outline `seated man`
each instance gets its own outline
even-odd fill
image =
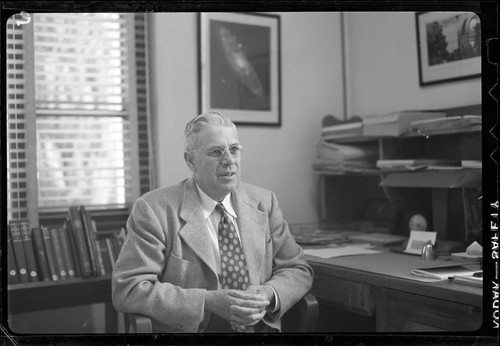
[[[267,332],[280,331],[280,317],[311,289],[313,272],[291,234],[273,193],[261,188],[240,182],[241,169],[240,164],[242,147],[239,142],[235,125],[228,119],[217,113],[206,113],[195,118],[186,125],[184,158],[193,176],[173,186],[154,190],[139,198],[134,205],[127,223],[127,236],[113,272],[112,282],[113,304],[119,312],[145,314],[153,319],[153,332]]]

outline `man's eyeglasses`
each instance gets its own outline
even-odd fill
[[[219,146],[217,146],[205,149],[206,148],[196,149],[191,149],[191,151],[198,151],[202,150],[206,152],[208,157],[212,157],[217,159],[221,159],[228,151],[230,153],[232,157],[237,158],[241,157],[242,145],[238,144],[234,144],[230,146],[228,147],[230,148]]]

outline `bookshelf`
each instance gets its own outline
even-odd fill
[[[118,313],[114,310],[111,300],[111,272],[122,245],[124,235],[122,229],[126,221],[124,212],[114,217],[108,212],[90,213],[84,206],[72,207],[50,217],[40,217],[42,227],[31,227],[31,234],[25,231],[26,237],[17,237],[16,243],[9,237],[9,246],[17,244],[17,250],[9,253],[9,267],[7,292],[7,313],[11,315],[31,313],[103,303],[105,327],[106,332],[118,332]],[[18,258],[25,258],[27,252],[32,250],[36,255],[32,259],[38,275],[26,275],[22,281]],[[23,228],[30,229],[28,220],[18,220],[9,222],[8,234],[17,234],[13,230]],[[92,248],[94,252],[92,260],[88,257],[86,265],[77,251],[77,246],[89,256]],[[52,314],[53,324],[61,323],[70,316]],[[59,255],[55,251],[55,245],[59,241]],[[79,246],[76,239],[77,231],[81,237]],[[84,264],[90,270],[83,273]],[[69,268],[74,268],[75,272],[71,276]],[[75,213],[72,220],[69,215],[70,211]],[[39,256],[39,252],[43,252],[43,256]],[[83,221],[76,224],[75,220]],[[45,265],[46,270],[40,269]],[[61,241],[66,238],[66,242]]]
[[[394,223],[389,232],[409,236],[408,221],[411,216],[418,212],[426,217],[431,230],[438,232],[438,240],[466,243],[472,240],[480,240],[480,221],[471,219],[471,208],[479,207],[469,203],[482,187],[482,170],[480,166],[482,159],[482,127],[476,116],[473,123],[460,120],[467,115],[481,115],[481,105],[470,106],[439,110],[446,113],[446,118],[452,119],[459,117],[458,121],[451,121],[452,126],[440,126],[427,133],[412,131],[406,132],[398,136],[362,136],[344,137],[330,141],[343,145],[369,145],[377,154],[375,160],[406,160],[424,158],[438,160],[463,161],[479,163],[479,168],[463,167],[427,167],[413,171],[409,169],[391,171],[372,167],[349,170],[315,170],[319,177],[318,191],[320,220],[323,225],[346,219],[357,220],[366,218],[367,205],[376,203],[382,209],[388,204],[393,205],[397,210]]]
[[[84,279],[79,278],[55,281],[47,281],[8,285],[8,308],[9,314],[14,314],[39,311],[90,304],[105,303],[105,319],[106,323],[105,330],[110,333],[118,331],[118,314],[114,309],[111,302],[111,275],[106,276]]]

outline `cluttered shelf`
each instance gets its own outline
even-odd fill
[[[335,133],[335,126],[327,127],[322,129],[324,139],[333,141],[337,143],[345,144],[352,143],[375,142],[379,140],[390,139],[395,137],[402,138],[407,138],[437,136],[442,136],[454,134],[481,132],[482,128],[481,116],[470,115],[468,116],[461,116],[446,118],[446,120],[437,119],[433,121],[414,123],[411,128],[397,135],[384,134],[374,135],[364,135],[361,133],[354,133],[342,136],[337,136]]]
[[[440,240],[462,241],[469,238],[479,239],[481,230],[477,216],[480,206],[473,197],[481,194],[482,180],[482,148],[481,115],[481,105],[438,111],[403,111],[377,116],[371,116],[341,122],[324,117],[320,140],[316,142],[316,158],[313,164],[313,171],[318,174],[318,199],[320,223],[343,220],[372,220],[380,217],[373,212],[389,204],[394,211],[385,221],[394,220],[386,232],[407,235],[408,220],[414,215],[419,213],[425,217],[428,229],[438,233]]]
[[[379,168],[384,174],[396,170],[452,169],[481,168],[481,137],[482,121],[481,112],[481,105],[438,111],[401,111],[387,114],[367,116],[365,118],[355,117],[342,122],[330,115],[324,117],[320,137],[316,144],[316,159],[313,165],[314,171],[324,174],[376,174]],[[451,149],[458,145],[462,150]]]

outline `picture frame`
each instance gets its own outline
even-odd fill
[[[481,25],[479,17],[474,12],[422,12],[416,14],[416,24],[420,86],[449,82],[477,77],[481,76]]]
[[[280,17],[276,15],[252,13],[199,13],[199,103],[200,113],[211,111],[220,113],[227,116],[237,125],[281,126],[281,84],[280,47]]]

